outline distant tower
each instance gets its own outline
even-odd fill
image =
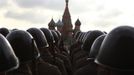
[[[52,18],[48,25],[49,29],[51,30],[55,30],[55,23],[53,19],[54,18]]]
[[[61,32],[63,25],[62,21],[60,20],[56,23],[57,29],[57,30]]]
[[[62,39],[64,40],[64,44],[68,47],[72,44],[72,35],[73,29],[71,28],[73,28],[71,20],[70,12],[69,11],[68,4],[69,0],[64,0],[66,1],[66,5],[64,13],[62,18],[63,26],[61,32]]]
[[[77,19],[77,21],[75,23],[74,33],[78,31],[82,31],[80,29],[81,23],[79,19]]]
[[[73,26],[72,25],[71,18],[68,6],[68,2],[70,1],[66,0],[66,5],[65,9],[62,20],[63,24],[62,31],[62,35],[66,37],[67,37],[71,36],[72,32],[72,28]]]

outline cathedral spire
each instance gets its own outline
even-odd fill
[[[79,19],[79,17],[75,23],[74,33],[78,31],[82,31],[80,29],[81,23]]]
[[[62,17],[62,21],[63,25],[61,31],[62,40],[63,38],[68,46],[69,45],[71,44],[71,39],[72,41],[71,37],[72,39],[73,28],[72,30],[73,27],[71,19],[71,16],[69,10],[68,4],[69,0],[65,0],[66,4],[64,12]],[[66,39],[66,40],[65,41],[65,39]]]
[[[69,0],[66,0],[66,7],[68,7],[68,4]]]
[[[69,11],[68,4],[69,0],[64,0],[66,1],[66,5],[64,13],[62,19],[62,21],[66,27],[67,24],[67,26],[71,26],[72,28],[71,16]]]
[[[80,19],[79,21],[79,17],[75,23],[75,26],[80,26],[81,24]]]
[[[51,30],[55,30],[55,23],[53,19],[54,18],[52,18],[48,25],[49,29]]]

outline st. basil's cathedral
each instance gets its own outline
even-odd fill
[[[48,23],[48,28],[51,30],[57,30],[61,32],[62,39],[64,40],[64,43],[66,46],[71,44],[72,42],[72,37],[73,33],[78,32],[76,31],[80,31],[80,29],[81,23],[79,19],[77,19],[76,23],[75,21],[75,26],[73,30],[72,20],[71,22],[71,16],[69,11],[69,7],[68,6],[69,0],[65,0],[66,4],[64,12],[62,18],[62,22],[60,19],[56,24],[52,17],[51,21]]]

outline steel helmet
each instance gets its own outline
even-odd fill
[[[98,30],[95,30],[91,32],[90,31],[89,36],[88,34],[82,46],[82,49],[86,51],[90,52],[91,47],[95,39],[101,35],[104,34],[104,33]]]
[[[48,43],[55,43],[54,38],[50,30],[46,28],[40,28],[42,32],[43,32],[46,37]]]
[[[16,55],[19,59],[19,60],[21,63],[25,62],[30,61],[39,57],[39,55],[40,55],[37,47],[35,41],[31,35],[29,35],[31,34],[27,32],[22,30],[16,30],[14,31],[13,31],[6,36],[8,37],[6,37],[9,42],[11,45]]]
[[[14,52],[11,46],[7,40],[4,36],[0,34],[0,72],[3,72],[13,70],[17,68],[18,68],[19,64],[19,61]]]
[[[6,37],[7,35],[10,31],[6,28],[0,28],[0,33]]]
[[[129,26],[120,26],[114,29],[108,34],[107,35],[102,43],[101,48],[100,46],[100,51],[95,61],[98,64],[104,67],[105,67],[116,70],[134,70],[134,28]]]
[[[97,38],[96,39],[93,43],[91,47],[91,48],[89,55],[90,60],[91,59],[95,59],[99,52],[100,48],[101,45],[106,35],[105,33],[104,35],[102,35]]]
[[[36,28],[31,28],[26,31],[29,32],[33,37],[34,38],[38,48],[47,47],[49,46],[47,42],[46,38],[44,34],[40,29]]]

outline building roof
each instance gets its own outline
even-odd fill
[[[80,26],[81,24],[80,20],[78,18],[77,21],[75,23],[76,26]]]
[[[63,16],[62,21],[64,25],[72,25],[71,18],[68,6],[68,2],[70,1],[66,0],[66,5],[65,10]]]
[[[55,26],[55,22],[54,22],[53,18],[52,18],[48,25],[49,26]]]
[[[63,22],[59,19],[57,23],[56,22],[56,26],[60,27],[63,26]]]

